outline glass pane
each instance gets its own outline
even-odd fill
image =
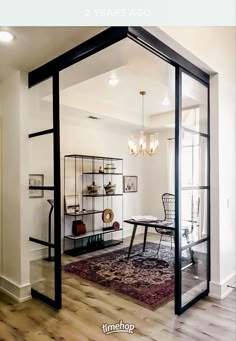
[[[54,195],[54,191],[42,191],[36,190],[38,191],[31,191],[34,195],[34,197],[29,198],[28,205],[28,218],[30,222],[29,227],[30,225],[30,230],[29,235],[34,238],[44,241],[49,242],[49,224],[51,224],[51,242],[54,243],[54,213],[52,209]],[[35,244],[32,244],[32,252],[36,248]],[[46,248],[41,245],[40,248]]]
[[[54,243],[54,213],[53,209],[54,199],[54,191],[35,191],[36,194],[42,194],[42,197],[29,198],[29,205],[28,209],[29,219],[31,222],[30,237],[32,237],[47,242]],[[30,269],[30,273],[32,288],[54,300],[54,263],[53,259],[54,253],[54,248],[50,249],[46,246],[32,242],[30,245],[31,256]],[[49,231],[51,228],[51,233],[49,237]]]
[[[180,154],[180,172],[181,176],[180,183],[180,205],[179,209],[180,215],[180,231],[181,265],[181,308],[198,296],[207,289],[208,281],[208,253],[207,242],[201,240],[208,238],[209,192],[209,188],[203,188],[209,186],[208,177],[209,166],[208,161],[208,137],[200,135],[203,134],[208,134],[208,89],[199,82],[183,73],[182,76],[182,136]],[[198,241],[199,245],[192,245]]]
[[[182,117],[182,123],[183,127],[187,128],[203,133],[208,133],[208,89],[202,84],[191,77],[183,73],[182,82],[182,108],[183,112]]]
[[[197,245],[193,247],[186,250],[182,251],[181,263],[182,273],[182,307],[187,303],[192,300],[199,295],[199,294],[207,289],[207,241]]]
[[[53,186],[54,182],[54,178],[53,171],[54,173],[53,158],[53,134],[48,134],[29,139],[29,173],[31,174],[30,179],[30,185],[34,185]],[[37,177],[36,175],[40,175],[42,177]]]
[[[29,124],[29,133],[33,133],[38,131],[45,130],[53,128],[53,116],[52,93],[52,78],[47,79],[47,80],[40,83],[29,89],[29,100],[30,112],[28,126]]]
[[[208,199],[208,189],[200,190],[183,190],[181,193],[181,220],[182,238],[181,243],[182,247],[186,245],[197,241],[207,237],[208,215],[207,205]]]
[[[185,131],[182,138],[181,161],[181,179],[182,187],[193,186],[208,186],[208,157],[207,159],[208,153],[208,139],[199,135],[200,134],[195,134],[189,133]]]
[[[53,128],[53,117],[52,94],[52,80],[51,78],[43,82],[42,82],[30,89],[30,104],[29,127],[29,134]],[[34,137],[29,139],[29,174],[39,174],[43,179],[43,184],[39,179],[38,184],[31,176],[31,184],[36,185],[53,186],[53,134],[48,134],[40,136]]]
[[[31,288],[44,295],[52,299],[53,300],[55,300],[55,283],[54,276],[55,278],[54,271],[55,266],[54,262],[49,262],[44,259],[43,251],[42,250],[41,255],[41,256],[37,255],[37,259],[33,260],[31,260],[30,265],[30,272]]]

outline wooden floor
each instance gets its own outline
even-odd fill
[[[31,341],[58,340],[74,341],[137,340],[143,341],[152,340],[158,341],[179,340],[188,341],[192,340],[203,341],[209,341],[218,340],[231,341],[235,340],[236,326],[235,316],[236,300],[235,291],[222,301],[209,298],[201,300],[179,317],[175,316],[173,302],[155,311],[151,311],[103,289],[97,288],[83,280],[67,273],[63,273],[63,308],[59,313],[34,299],[20,304],[14,302],[0,292],[0,341],[20,341],[24,340]],[[101,328],[102,323],[117,323],[121,320],[126,323],[131,323],[135,324],[134,334],[119,333],[108,335],[103,335]],[[63,262],[67,263],[71,260],[64,257]]]

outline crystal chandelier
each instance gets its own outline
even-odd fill
[[[145,155],[146,154],[152,156],[157,153],[159,141],[158,140],[158,133],[153,134],[149,136],[149,148],[147,148],[147,138],[144,133],[144,97],[147,93],[144,91],[140,91],[140,95],[142,96],[142,130],[140,131],[139,142],[138,147],[136,144],[135,139],[132,135],[129,139],[128,145],[129,153],[130,155],[134,155],[136,156],[139,154]]]

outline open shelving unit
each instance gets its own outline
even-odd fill
[[[71,154],[73,155],[64,155],[64,195],[74,198],[75,207],[79,202],[79,212],[67,213],[65,204],[64,215],[64,253],[71,256],[75,256],[96,250],[101,249],[119,244],[123,242],[123,229],[122,225],[123,221],[123,159],[117,158]],[[72,225],[74,220],[82,220],[86,225],[86,232],[79,235],[72,235]],[[114,213],[114,218],[112,222],[108,224],[104,223],[102,219],[102,213],[107,208],[111,209]],[[110,182],[116,185],[116,190],[114,194],[106,194],[104,186]],[[93,194],[89,193],[87,187],[94,182],[100,187],[97,194]],[[115,171],[109,172],[99,172],[100,167],[105,170],[105,166],[115,164]],[[121,226],[117,231],[113,227],[113,221],[118,221]]]

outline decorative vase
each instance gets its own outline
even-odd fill
[[[110,195],[115,193],[116,185],[117,184],[112,185],[110,181],[107,185],[104,185],[104,188],[107,195],[109,194]]]
[[[101,186],[97,186],[94,181],[93,181],[92,185],[87,186],[87,187],[89,194],[97,194],[99,189]]]

